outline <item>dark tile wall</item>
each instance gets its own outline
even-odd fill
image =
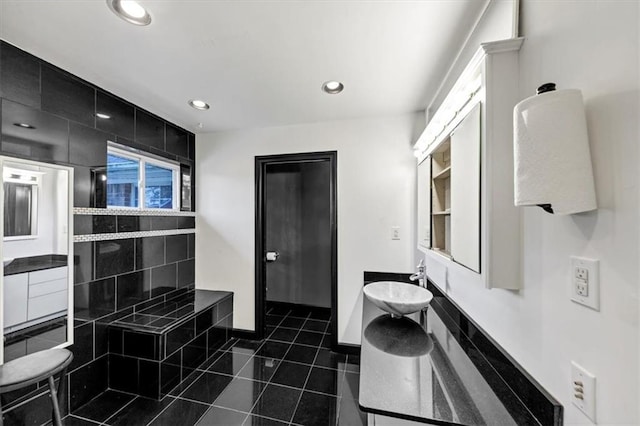
[[[195,155],[195,135],[11,45],[0,39],[0,154],[74,166],[74,206],[79,207],[106,207],[106,190],[100,178],[105,172],[107,141],[112,141],[156,154],[190,167],[193,174]],[[185,234],[180,236],[132,238],[109,241],[75,243],[75,342],[71,348],[75,357],[64,380],[68,386],[62,411],[77,408],[107,388],[109,366],[107,328],[109,323],[161,298],[167,298],[193,288],[195,234]],[[74,218],[77,235],[102,233],[195,228],[194,217],[78,216]],[[9,410],[5,415],[6,424],[38,425],[50,418],[50,408],[41,383],[23,390],[2,395],[2,407]],[[192,209],[195,209],[195,182],[192,178]],[[103,120],[96,117],[98,112],[110,115],[111,119]],[[34,128],[18,127],[19,122],[29,124]]]
[[[159,155],[190,167],[193,175],[195,155],[195,135],[145,111],[132,104],[0,40],[0,99],[2,118],[0,153],[25,158],[74,166],[76,182],[74,204],[79,207],[105,207],[105,195],[99,177],[106,165],[106,155],[107,141],[113,141]],[[195,183],[192,179],[192,210],[195,197]],[[110,119],[97,118],[96,113],[108,114]],[[30,124],[33,128],[18,127],[18,123]]]

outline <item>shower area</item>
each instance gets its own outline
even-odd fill
[[[335,153],[311,153],[261,157],[256,158],[257,193],[256,254],[257,276],[256,331],[266,332],[266,325],[265,315],[287,315],[300,318],[321,319],[330,322],[329,331],[335,327],[336,249]]]

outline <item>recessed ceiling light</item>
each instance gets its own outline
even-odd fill
[[[210,106],[209,104],[201,100],[193,99],[195,100],[190,100],[189,99],[188,104],[192,107],[199,110],[207,110],[211,107]]]
[[[29,124],[25,123],[13,123],[14,125],[15,126],[27,129],[35,129],[35,127]]]
[[[96,117],[102,119],[111,119],[111,116],[107,114],[103,113],[95,113]]]
[[[133,24],[143,26],[151,24],[151,17],[147,11],[138,2],[131,0],[106,0],[109,7],[117,16],[126,21]]]
[[[344,87],[344,86],[341,82],[335,81],[328,81],[324,83],[323,82],[322,89],[325,93],[332,94],[337,94],[343,91]]]

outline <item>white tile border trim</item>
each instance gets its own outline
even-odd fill
[[[148,209],[150,210],[137,209],[102,208],[73,207],[73,215],[116,215],[139,216],[172,216],[195,217],[197,212],[193,212],[170,210]]]
[[[191,228],[191,229],[160,230],[152,231],[123,232],[117,233],[88,234],[84,235],[74,235],[74,242],[102,241],[135,238],[160,236],[190,234],[195,234],[195,229]]]

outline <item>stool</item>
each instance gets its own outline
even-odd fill
[[[62,426],[60,411],[58,403],[58,393],[64,394],[64,378],[67,367],[71,362],[73,358],[73,354],[67,349],[50,349],[24,356],[8,362],[0,367],[0,394],[9,392],[23,388],[47,379],[49,384],[51,401],[53,409],[52,416],[54,426]],[[59,390],[55,390],[54,375],[61,372]],[[0,426],[3,426],[2,413],[2,408],[0,405]]]

